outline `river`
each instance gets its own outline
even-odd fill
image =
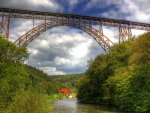
[[[76,98],[72,99],[65,99],[59,100],[54,103],[54,109],[53,113],[124,113],[122,112],[118,112],[113,108],[108,107],[104,106],[100,106],[90,105],[78,103]]]

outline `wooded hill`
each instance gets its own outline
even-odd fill
[[[113,105],[118,107],[119,108],[124,111],[139,112],[143,112],[150,111],[150,33],[146,33],[142,35],[129,41],[124,42],[113,47],[111,48],[110,53],[97,56],[94,60],[89,62],[89,67],[84,76],[85,77],[82,77],[78,83],[78,98],[81,102],[88,103]]]
[[[23,61],[27,59],[29,55],[26,48],[22,47],[17,47],[17,46],[1,37],[0,38],[0,113],[50,113],[52,110],[52,102],[63,97],[63,95],[59,94],[59,89],[63,87],[66,87],[71,88],[75,87],[75,82],[78,77],[74,76],[68,76],[62,77],[64,76],[58,76],[57,79],[54,77],[49,76],[41,71],[33,67],[24,64]]]

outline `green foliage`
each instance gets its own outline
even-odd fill
[[[52,106],[50,106],[50,98],[47,96],[40,93],[35,92],[31,91],[25,91],[21,92],[17,92],[19,93],[17,94],[16,95],[7,112],[10,113],[50,113],[52,110]]]
[[[5,61],[11,61],[16,62],[25,60],[28,56],[27,49],[23,47],[18,47],[12,43],[3,38],[0,38],[0,58],[2,62],[2,60]]]
[[[1,112],[1,109],[6,110],[11,103],[12,103],[13,99],[18,91],[26,89],[28,84],[30,83],[27,72],[23,65],[20,63],[19,62],[26,58],[27,58],[28,54],[26,51],[26,49],[22,47],[17,47],[13,44],[2,38],[0,38],[0,107],[1,105],[0,110]]]
[[[122,43],[113,47],[112,48],[109,54],[105,55],[101,55],[97,56],[95,60],[90,62],[89,67],[84,77],[79,81],[78,86],[78,99],[82,102],[88,103],[92,103],[107,104],[114,105],[125,111],[139,112],[143,112],[150,111],[150,53],[150,33],[146,33],[135,39],[127,42]]]
[[[22,89],[26,89],[27,83],[28,85],[30,81],[28,79],[26,75],[27,73],[24,68],[21,64],[14,64],[6,63],[4,64],[8,67],[7,68],[1,67],[3,70],[3,72],[1,72],[0,77],[0,95],[1,95],[0,97],[2,97],[0,103],[2,102],[9,105],[12,101],[12,99],[15,95],[15,93]]]
[[[103,89],[103,85],[106,80],[111,76],[114,75],[114,72],[117,67],[122,67],[128,64],[127,63],[126,59],[127,60],[129,56],[129,53],[125,51],[129,51],[130,46],[129,45],[128,43],[124,43],[121,45],[117,45],[113,48],[109,54],[101,55],[97,56],[95,60],[90,62],[89,67],[89,68],[86,73],[86,82],[83,82],[82,80],[82,85],[79,85],[78,90],[79,88],[78,98],[81,102],[92,103],[104,103],[106,102],[103,98],[103,97],[105,90]],[[120,48],[124,51],[119,51],[121,50],[118,48]],[[87,88],[86,91],[83,87]],[[111,103],[112,102],[107,102],[109,103]],[[86,94],[87,96],[84,95]],[[85,99],[86,97],[86,101]],[[82,90],[84,91],[81,91]],[[83,93],[80,93],[81,92]]]
[[[64,97],[61,95],[58,96],[53,94],[55,93],[52,91],[53,87],[53,85],[55,85],[49,76],[41,71],[30,66],[25,65],[22,61],[24,61],[28,56],[27,49],[23,47],[18,47],[12,43],[2,38],[0,38],[0,113],[50,113],[52,110],[52,101],[53,103],[56,99]],[[52,87],[51,88],[51,89],[48,88]]]

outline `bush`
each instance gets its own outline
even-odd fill
[[[8,113],[50,113],[52,110],[52,106],[49,105],[51,105],[49,97],[43,94],[38,94],[37,92],[29,91],[21,91],[23,92],[18,92],[15,97],[12,104],[10,106],[8,110]]]

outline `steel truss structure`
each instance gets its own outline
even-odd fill
[[[105,36],[104,36],[102,32],[94,28],[89,25],[83,24],[83,23],[76,20],[69,20],[65,18],[64,19],[60,18],[54,18],[49,22],[47,22],[36,27],[32,29],[23,35],[14,42],[19,46],[26,46],[33,40],[42,33],[49,29],[54,28],[52,27],[63,26],[73,26],[83,30],[93,37],[101,46],[107,53],[108,51],[112,44],[113,46],[114,44],[110,39]]]
[[[26,46],[33,40],[38,36],[47,30],[52,28],[54,27],[61,26],[65,25],[74,26],[83,30],[89,34],[101,45],[103,49],[107,52],[111,46],[112,45],[114,44],[111,40],[104,35],[103,32],[102,26],[118,27],[119,29],[119,42],[125,41],[130,39],[132,35],[131,29],[147,30],[148,32],[150,29],[150,24],[136,22],[121,20],[104,18],[88,16],[76,15],[72,14],[54,13],[48,12],[34,11],[28,10],[14,9],[4,8],[0,8],[0,15],[2,18],[0,22],[0,30],[6,39],[7,38],[9,37],[9,24],[10,18],[16,18],[33,19],[33,29],[32,29],[23,35],[14,42],[19,46]],[[34,22],[35,18],[37,20],[44,20],[44,23],[36,27],[34,27]],[[98,25],[100,29],[98,30],[93,27],[94,25]]]
[[[10,15],[4,16],[4,12],[1,17],[0,24],[0,33],[3,37],[8,38],[9,36],[9,27],[10,19]]]

